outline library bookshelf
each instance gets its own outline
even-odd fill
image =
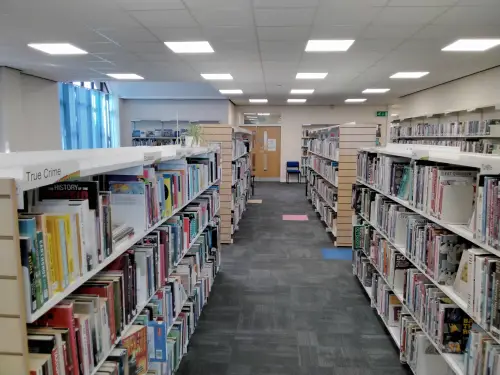
[[[203,143],[206,145],[220,145],[222,150],[221,157],[221,165],[222,169],[220,186],[221,204],[221,239],[223,244],[232,244],[234,232],[238,229],[238,224],[246,208],[246,204],[251,192],[250,185],[252,169],[251,163],[252,163],[250,151],[252,132],[237,126],[213,124],[202,125],[203,131]]]
[[[165,353],[167,336],[174,327],[183,324],[180,313],[196,306],[200,313],[207,300],[216,274],[220,266],[220,256],[208,257],[202,261],[197,273],[190,274],[189,293],[177,280],[186,268],[193,251],[202,247],[209,233],[215,236],[215,242],[211,242],[214,251],[220,251],[221,240],[218,231],[220,206],[219,193],[212,187],[220,181],[220,168],[215,162],[219,149],[203,147],[195,148],[182,148],[178,146],[135,147],[108,149],[13,153],[0,156],[0,204],[2,211],[2,225],[0,231],[2,250],[2,260],[0,264],[0,294],[4,302],[0,308],[0,330],[4,339],[0,340],[0,374],[32,374],[32,356],[28,344],[28,334],[33,339],[31,329],[52,329],[53,325],[36,325],[40,320],[44,321],[53,309],[64,305],[73,311],[74,292],[88,286],[90,282],[100,284],[95,277],[101,277],[105,269],[140,241],[181,213],[197,212],[196,220],[191,223],[199,231],[185,234],[186,241],[170,255],[171,243],[165,251],[175,260],[171,263],[159,249],[147,256],[150,271],[155,272],[154,283],[152,274],[146,284],[151,291],[132,308],[133,312],[129,318],[123,318],[123,323],[113,339],[110,313],[105,307],[107,299],[94,296],[102,304],[100,308],[110,320],[98,320],[104,325],[95,327],[100,331],[97,357],[84,370],[92,375],[96,374],[112,352],[129,333],[138,320],[144,320],[143,310],[160,297],[157,293],[166,293],[166,285],[172,281],[181,300],[174,302],[178,307],[167,320],[169,324],[165,328]],[[20,235],[21,227],[18,221],[33,205],[33,200],[42,198],[42,190],[61,184],[76,184],[80,181],[89,182],[92,177],[100,180],[105,176],[146,176],[147,172],[160,165],[166,168],[167,163],[185,163],[188,157],[195,161],[185,181],[189,181],[190,190],[178,190],[183,197],[175,200],[171,210],[160,204],[167,202],[159,189],[148,195],[152,202],[157,202],[159,209],[150,211],[152,220],[147,219],[147,227],[131,224],[134,230],[111,246],[108,242],[111,251],[87,268],[80,268],[78,275],[60,290],[52,290],[44,302],[32,309],[33,293],[28,283],[34,282],[26,276],[26,269],[21,258],[21,240],[26,237]],[[76,374],[78,364],[71,360],[84,354],[64,340],[64,360],[55,353],[63,353],[62,345],[55,348],[42,365],[60,374]],[[117,210],[117,222],[129,223],[128,218],[120,217],[118,207],[110,199],[110,207]],[[77,226],[70,229],[83,228],[83,215],[75,214]],[[86,237],[88,232],[78,230],[78,237],[72,232],[73,238]],[[84,247],[83,239],[81,248],[78,244],[79,254],[94,246]],[[70,258],[70,240],[68,236],[66,257]],[[187,352],[188,337],[183,345],[182,356]],[[149,176],[149,186],[154,188],[156,180]],[[74,365],[70,367],[66,362],[66,355]],[[207,209],[203,212],[196,207],[200,204]],[[43,267],[43,263],[38,262],[31,267]],[[167,366],[167,364],[150,364],[150,366]],[[140,211],[133,207],[133,212],[139,215]],[[142,251],[148,254],[152,247]],[[56,323],[57,330],[64,328]],[[198,160],[206,160],[205,166]],[[109,226],[112,219],[109,212]],[[194,319],[199,319],[196,312]],[[85,356],[82,361],[88,362]],[[84,319],[81,314],[78,319]]]
[[[497,224],[499,212],[497,200],[490,198],[497,189],[500,166],[500,156],[461,152],[459,147],[425,145],[389,144],[383,148],[366,147],[359,150],[358,157],[356,186],[353,202],[357,217],[353,232],[354,270],[364,288],[373,297],[373,287],[384,290],[381,299],[388,302],[392,295],[399,300],[400,319],[388,328],[399,331],[401,336],[409,334],[434,348],[438,355],[428,356],[403,345],[399,346],[403,360],[417,374],[425,372],[424,368],[433,373],[453,373],[459,375],[483,375],[497,370],[497,364],[490,346],[500,344],[498,332],[498,313],[497,274],[492,265],[500,262]],[[448,313],[452,313],[456,322],[462,321],[452,339],[447,334],[450,324]],[[414,303],[416,298],[424,302],[419,306]],[[416,327],[411,334],[407,329],[410,325]],[[388,313],[378,314],[384,319]],[[418,359],[407,362],[409,357]]]
[[[335,125],[330,127],[308,130],[307,136],[311,138],[308,142],[308,165],[309,171],[306,176],[306,184],[310,190],[310,197],[316,210],[327,227],[327,231],[332,233],[336,240],[336,245],[350,247],[352,240],[352,218],[351,199],[352,185],[356,179],[356,155],[358,147],[375,146],[377,125],[373,124],[365,124],[347,123],[349,124]]]

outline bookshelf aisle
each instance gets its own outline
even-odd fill
[[[220,266],[220,199],[218,183],[220,179],[219,149],[165,146],[65,151],[32,152],[5,154],[0,157],[0,202],[3,214],[1,231],[3,250],[0,277],[3,304],[0,308],[0,324],[4,339],[0,341],[0,374],[113,374],[126,367],[130,373],[173,374],[185,353]]]
[[[308,171],[306,175],[306,185],[309,191],[308,198],[326,226],[326,230],[334,236],[336,246],[351,246],[352,236],[352,217],[351,200],[352,186],[356,178],[356,156],[357,148],[364,146],[371,146],[375,145],[376,125],[371,125],[348,123],[350,124],[337,125],[318,129],[308,130],[308,137],[310,137],[308,153]]]
[[[415,374],[452,373],[459,375],[485,375],[500,372],[500,345],[500,270],[499,217],[498,188],[500,168],[500,156],[488,155],[460,151],[460,147],[425,145],[390,144],[384,148],[364,148],[359,151],[357,163],[357,184],[353,192],[353,205],[358,218],[353,233],[353,269],[365,289],[369,289],[378,307],[379,314],[390,329],[398,329],[400,334],[401,361],[408,364]]]
[[[207,145],[219,145],[222,151],[221,156],[221,166],[222,170],[221,175],[220,191],[221,199],[221,241],[225,244],[231,244],[234,232],[238,229],[238,224],[240,221],[251,193],[250,185],[252,168],[251,165],[252,161],[251,157],[252,133],[245,129],[237,126],[227,125],[214,125],[202,125],[203,131],[203,142]]]

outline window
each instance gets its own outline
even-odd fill
[[[66,150],[73,149],[106,148],[119,147],[120,142],[119,127],[118,99],[112,95],[100,91],[88,89],[85,87],[72,84],[59,83],[61,120],[62,148]]]

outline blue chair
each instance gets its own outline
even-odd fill
[[[300,165],[298,161],[288,161],[286,164],[286,182],[289,183],[289,176],[292,175],[297,175],[297,182],[300,183],[301,181],[301,177],[302,177],[300,169]]]

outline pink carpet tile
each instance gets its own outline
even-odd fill
[[[282,220],[287,221],[308,221],[308,216],[306,215],[283,215],[282,218]]]

